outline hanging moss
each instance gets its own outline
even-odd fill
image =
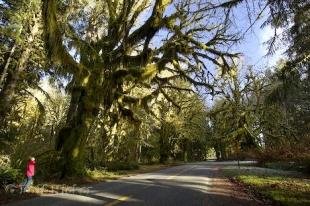
[[[105,111],[112,111],[116,113],[114,118],[111,114],[111,123],[116,123],[121,118],[129,119],[131,123],[140,124],[141,120],[137,118],[133,108],[138,105],[148,111],[148,101],[162,93],[164,98],[176,106],[177,105],[161,86],[170,84],[170,79],[162,80],[155,78],[162,70],[171,70],[166,65],[171,62],[176,75],[195,85],[212,86],[191,79],[191,75],[179,64],[184,56],[183,62],[190,60],[194,52],[201,52],[206,53],[209,47],[190,36],[197,36],[200,30],[196,33],[194,28],[188,35],[183,35],[183,30],[175,25],[178,18],[183,15],[181,11],[167,17],[165,11],[173,0],[156,0],[151,15],[142,26],[132,31],[135,26],[135,20],[145,8],[139,8],[139,11],[134,11],[133,7],[126,1],[106,1],[104,8],[108,9],[107,13],[97,15],[100,22],[104,16],[107,24],[96,21],[96,27],[90,21],[90,30],[83,34],[70,26],[72,19],[66,22],[57,21],[58,13],[57,0],[43,0],[43,14],[45,39],[49,57],[54,65],[59,65],[65,68],[73,77],[71,88],[72,98],[70,104],[66,126],[60,131],[56,147],[62,151],[64,166],[63,175],[70,174],[83,170],[83,153],[88,133],[100,110]],[[160,48],[151,48],[150,43],[158,31],[168,27],[175,35],[166,41],[167,43]],[[152,90],[155,83],[158,89],[146,97],[131,98],[133,89],[141,86]],[[69,44],[77,50],[81,59],[77,62],[69,53],[64,42],[64,37],[69,38]],[[202,21],[200,15],[193,12],[191,20],[199,25]],[[88,21],[78,19],[84,15],[79,13],[71,14],[75,20]],[[101,34],[96,29],[106,27],[106,34]],[[96,37],[89,34],[98,32]],[[218,56],[217,50],[213,49],[214,54]],[[222,39],[215,42],[221,44]],[[131,54],[138,49],[137,54]],[[71,9],[75,10],[70,3]],[[222,35],[220,30],[218,35]],[[188,19],[184,17],[184,21]]]
[[[147,65],[142,74],[141,77],[144,81],[146,79],[150,79],[152,78],[157,74],[158,70],[157,64],[154,63],[152,64]]]

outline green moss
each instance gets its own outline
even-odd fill
[[[109,172],[109,171],[94,169],[96,170],[87,170],[87,176],[93,180],[100,181],[110,179],[116,179],[122,176],[117,172]]]
[[[144,71],[141,76],[143,80],[144,79],[149,79],[153,78],[156,74],[158,70],[157,65],[158,64],[151,64],[147,65]]]
[[[79,148],[77,147],[75,148],[74,148],[72,152],[72,156],[73,158],[77,158],[79,153]]]

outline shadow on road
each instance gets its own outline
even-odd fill
[[[218,206],[222,205],[233,206],[243,206],[260,205],[252,200],[241,191],[236,190],[229,181],[222,177],[219,172],[220,164],[198,163],[185,165],[169,168],[153,173],[142,174],[109,182],[92,185],[77,194],[59,193],[16,203],[13,205],[26,205],[39,206],[62,205],[66,206],[73,205],[127,205],[176,205],[180,206],[185,205],[197,205]]]

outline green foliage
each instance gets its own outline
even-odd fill
[[[3,183],[7,183],[5,184],[19,182],[22,180],[23,176],[20,170],[9,167],[0,167],[0,182]]]
[[[209,120],[211,127],[211,144],[214,148],[218,159],[236,158],[241,157],[241,153],[250,150],[258,149],[260,142],[260,130],[259,126],[260,114],[262,106],[263,91],[262,90],[265,84],[262,76],[254,73],[251,69],[247,70],[245,74],[246,78],[244,80],[239,73],[238,68],[236,68],[235,75],[231,76],[227,74],[224,79],[218,82],[218,87],[224,91],[224,95],[220,96],[213,106],[212,110],[209,113]]]
[[[19,182],[22,178],[23,177],[21,171],[17,169],[12,168],[10,164],[10,160],[9,157],[0,155],[0,183],[3,184],[7,184],[12,183]]]
[[[269,79],[271,86],[266,88],[264,111],[262,117],[263,120],[261,125],[265,135],[266,150],[271,152],[269,156],[283,160],[284,154],[291,154],[285,158],[288,160],[290,159],[293,161],[299,158],[302,160],[307,158],[307,152],[309,149],[308,145],[310,141],[309,132],[309,124],[307,123],[309,118],[309,111],[306,106],[310,103],[309,83],[307,74],[301,72],[295,67],[291,67],[290,63],[286,61],[286,64],[278,65],[273,75],[269,76]],[[278,154],[275,154],[277,150]]]
[[[37,179],[44,180],[55,179],[60,177],[61,173],[61,165],[57,164],[57,162],[59,162],[60,157],[59,153],[53,150],[47,150],[42,153],[35,156],[36,158],[36,171],[35,178]]]

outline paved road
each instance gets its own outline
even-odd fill
[[[151,173],[141,174],[112,181],[100,183],[83,188],[71,188],[67,190],[73,194],[63,193],[48,195],[11,204],[9,206],[19,206],[23,205],[38,206],[71,206],[94,205],[104,205],[108,206],[117,205],[148,205],[152,206],[173,205],[179,206],[188,205],[192,206],[196,205],[217,206],[225,205],[230,206],[257,206],[259,204],[237,189],[226,180],[220,177],[218,171],[221,166],[229,163],[205,162],[200,162],[172,167]]]

